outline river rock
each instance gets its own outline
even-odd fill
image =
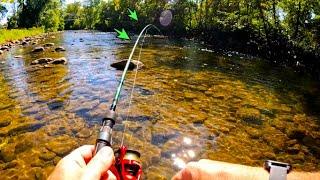
[[[66,65],[67,63],[67,59],[64,57],[60,57],[62,58],[55,59],[50,63],[53,64],[62,64]]]
[[[1,48],[0,46],[0,50],[6,51],[5,50],[9,51],[10,47],[6,46],[2,46]]]
[[[261,120],[261,115],[259,110],[252,108],[241,108],[236,112],[236,116],[242,120],[242,121],[251,125],[262,125],[263,123],[262,118]]]
[[[21,45],[27,45],[29,43],[27,41],[23,41],[22,40]]]
[[[256,128],[247,127],[246,130],[246,131],[250,138],[254,139],[258,139],[262,136],[262,132],[261,131],[256,129]]]
[[[0,49],[0,55],[4,54],[3,53],[2,49],[1,51]]]
[[[186,91],[185,93],[184,91],[184,97],[188,99],[193,99],[197,97],[198,96],[194,93]]]
[[[12,161],[7,163],[1,164],[0,165],[0,170],[4,170],[14,168],[18,165],[18,162],[15,160]]]
[[[153,128],[152,136],[151,139],[151,143],[154,145],[160,146],[167,142],[169,140],[178,136],[178,133],[173,130],[162,128]]]
[[[18,142],[15,146],[15,154],[18,154],[26,151],[31,149],[34,145],[33,139],[31,138],[24,138],[24,139]]]
[[[87,138],[91,136],[92,135],[92,131],[88,130],[90,129],[84,128],[86,129],[83,129],[76,134],[75,136],[79,138]]]
[[[48,43],[44,44],[44,47],[50,47],[54,46],[54,43]]]
[[[33,158],[31,164],[30,163],[31,167],[39,167],[43,168],[45,166],[45,162],[42,160],[37,158]]]
[[[34,52],[43,52],[44,51],[44,47],[36,47],[31,51]]]
[[[58,47],[56,47],[55,50],[56,52],[65,51],[66,51],[64,47],[60,46]]]
[[[4,148],[0,149],[0,162],[1,160],[5,162],[10,162],[16,158],[15,150],[14,145],[15,144],[9,144]]]
[[[34,168],[30,168],[25,172],[24,176],[23,176],[20,178],[18,179],[34,179],[38,180],[41,179],[45,179],[45,176],[44,178],[42,167],[32,167]]]
[[[20,134],[24,132],[32,132],[40,128],[46,124],[43,122],[27,122],[25,123],[16,124],[14,127],[9,126],[7,127],[12,127],[9,130],[5,131],[4,130],[2,134],[0,134],[0,136],[3,135],[12,135],[10,136]]]
[[[64,102],[61,100],[55,100],[47,103],[49,109],[52,110],[56,110],[62,108],[64,106]]]
[[[5,120],[1,120],[0,123],[0,128],[5,127],[11,124],[11,120],[7,119]]]
[[[46,143],[45,147],[50,151],[61,157],[63,157],[72,151],[77,146],[77,142],[75,140],[68,136],[61,136],[57,138],[47,143]]]
[[[46,151],[40,153],[39,158],[40,159],[45,161],[49,161],[54,159],[56,156],[56,154],[50,151],[46,150]]]
[[[206,114],[204,113],[199,113],[195,114],[191,114],[190,117],[191,121],[195,124],[203,124],[204,122],[207,118]]]
[[[128,70],[133,70],[138,67],[139,69],[143,67],[145,65],[142,62],[134,60],[130,60],[132,61],[130,62]],[[116,62],[111,64],[110,66],[117,69],[118,70],[124,70],[125,66],[126,66],[127,60],[121,60],[123,61]]]
[[[298,144],[293,145],[295,146],[289,147],[287,148],[287,152],[290,154],[294,155],[299,153],[301,148],[302,147]]]
[[[47,64],[53,61],[53,59],[51,58],[42,58],[35,60],[31,62],[31,65],[36,65],[41,64],[39,65],[43,64]]]

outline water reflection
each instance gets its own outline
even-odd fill
[[[179,169],[181,169],[185,167],[187,163],[194,159],[197,155],[195,151],[192,148],[192,143],[193,143],[191,138],[187,137],[183,137],[183,141],[181,149],[180,147],[181,151],[179,152],[173,153],[171,156],[173,161],[173,165]]]

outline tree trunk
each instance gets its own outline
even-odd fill
[[[279,26],[278,19],[276,13],[276,0],[273,0],[272,5],[273,12],[273,16],[275,28],[277,31]]]
[[[265,18],[263,10],[261,5],[261,1],[259,0],[257,0],[257,4],[260,14],[260,18],[262,19],[263,23],[264,31],[266,35],[267,40],[268,42],[268,39],[269,35],[267,22]]]
[[[296,16],[296,20],[295,29],[293,36],[295,39],[298,35],[299,31],[299,27],[300,23],[299,20],[300,16],[299,18],[300,14],[301,7],[301,3],[299,0],[298,8]]]

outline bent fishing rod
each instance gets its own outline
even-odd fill
[[[102,148],[106,146],[110,146],[111,148],[112,142],[112,129],[116,122],[116,108],[125,79],[130,63],[136,48],[138,44],[140,39],[144,32],[147,32],[148,29],[152,27],[156,29],[160,32],[160,31],[155,25],[149,24],[143,28],[138,37],[134,45],[129,57],[127,61],[123,72],[118,86],[113,100],[110,109],[108,110],[107,117],[103,118],[101,126],[98,137],[96,141],[95,150],[94,155]],[[112,166],[110,170],[116,176],[117,180],[140,180],[142,173],[142,164],[140,158],[140,153],[134,150],[130,150],[122,144],[119,148],[115,153],[115,161],[116,159],[115,165]]]

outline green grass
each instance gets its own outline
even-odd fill
[[[28,29],[13,29],[9,30],[5,29],[0,29],[0,44],[2,44],[9,41],[22,39],[28,36],[33,36],[41,34],[45,33],[43,32],[45,31],[41,28],[32,28]]]

